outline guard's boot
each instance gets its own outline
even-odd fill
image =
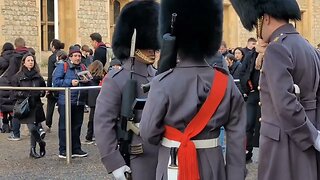
[[[41,157],[38,153],[37,155],[36,149],[37,148],[33,147],[30,149],[30,158],[32,158],[37,159]]]

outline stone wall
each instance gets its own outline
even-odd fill
[[[314,33],[314,38],[313,42],[315,46],[319,44],[320,42],[320,17],[319,19],[320,15],[320,10],[319,12],[320,6],[320,0],[314,0],[313,7],[313,16],[314,24],[314,28],[313,30],[315,34]]]
[[[78,16],[79,26],[78,33],[80,37],[79,37],[81,42],[78,42],[78,43],[90,45],[90,37],[89,37],[91,33],[97,32],[101,34],[103,38],[104,43],[105,42],[109,41],[108,32],[109,29],[108,24],[108,16],[109,16],[108,12],[109,0],[79,0],[79,5]]]
[[[40,49],[40,45],[37,40],[39,35],[40,36],[37,23],[39,20],[39,9],[37,6],[36,0],[2,0],[2,4],[0,14],[2,16],[2,20],[0,29],[2,38],[4,41],[8,41],[13,43],[17,37],[21,37],[25,39],[27,47],[33,47],[38,53]]]

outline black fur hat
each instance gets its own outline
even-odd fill
[[[196,57],[213,56],[217,51],[219,49],[222,38],[223,20],[223,4],[222,0],[161,0],[160,21],[160,31],[161,35],[171,32],[171,17],[172,13],[177,13],[176,21],[174,29],[174,35],[176,36],[176,40],[178,49],[180,55],[191,57]]]
[[[116,27],[113,35],[112,46],[113,51],[115,55],[119,59],[124,59],[129,57],[130,55],[131,41],[134,30],[135,27],[137,32],[135,49],[152,49],[156,50],[160,49],[160,45],[158,35],[158,27],[159,7],[160,9],[159,3],[152,0],[145,0],[143,1],[134,1],[130,2],[124,6],[117,21]]]
[[[298,4],[295,0],[230,0],[233,6],[240,18],[243,25],[247,30],[252,31],[253,29],[257,24],[257,20],[265,14],[267,14],[273,17],[278,19],[289,20],[301,20],[301,13]]]

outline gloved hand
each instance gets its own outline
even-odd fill
[[[129,167],[126,165],[123,166],[113,171],[112,173],[114,176],[116,180],[126,180],[125,172],[127,172],[131,173],[131,171],[130,167]]]
[[[318,131],[318,135],[315,142],[314,146],[320,153],[320,131]]]

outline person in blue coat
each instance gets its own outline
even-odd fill
[[[64,63],[59,64],[56,68],[53,74],[53,83],[54,87],[73,87],[84,86],[88,84],[88,82],[81,81],[78,75],[79,72],[86,70],[85,65],[81,63],[81,53],[80,48],[74,46],[70,48],[69,55],[69,59]],[[86,157],[87,153],[82,150],[81,145],[80,138],[82,123],[83,123],[84,107],[86,99],[86,90],[71,90],[71,123],[72,145],[72,157]],[[59,158],[66,158],[66,138],[65,115],[65,94],[61,90],[58,97],[58,111],[60,116],[59,119]]]

